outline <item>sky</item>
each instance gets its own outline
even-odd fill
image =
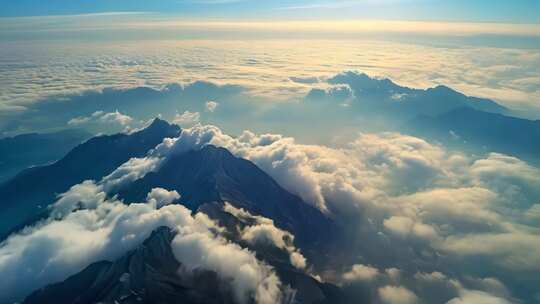
[[[537,13],[540,9],[540,2],[533,0],[506,1],[502,0],[479,0],[475,1],[457,0],[453,1],[439,0],[319,0],[312,1],[302,0],[282,0],[264,1],[242,0],[174,0],[149,1],[117,0],[113,1],[101,0],[94,1],[76,0],[59,0],[43,1],[35,0],[7,1],[3,0],[0,16],[32,16],[101,13],[106,12],[166,12],[191,17],[208,17],[233,19],[244,18],[250,19],[267,18],[317,19],[364,18],[403,20],[433,20],[487,22],[540,23],[540,18]]]
[[[223,244],[221,239],[215,239],[201,221],[179,206],[160,208],[150,201],[128,206],[108,196],[107,183],[142,177],[182,149],[198,149],[207,144],[225,147],[236,156],[251,160],[287,190],[324,211],[335,210],[339,220],[352,228],[351,256],[342,269],[335,269],[335,282],[371,288],[377,303],[428,303],[536,303],[540,298],[537,288],[540,269],[540,168],[518,155],[507,155],[480,145],[473,153],[407,134],[405,127],[416,111],[376,115],[381,99],[389,109],[426,94],[430,101],[456,95],[448,87],[467,95],[491,99],[508,109],[511,115],[540,120],[540,1],[460,0],[451,1],[419,0],[188,0],[147,1],[139,0],[0,0],[0,137],[32,132],[46,132],[69,128],[84,128],[93,132],[131,132],[148,124],[156,116],[181,125],[185,132],[142,157],[132,159],[105,178],[81,183],[62,195],[54,207],[73,207],[87,194],[90,211],[82,209],[32,227],[0,245],[0,271],[15,279],[0,281],[0,299],[17,286],[18,297],[51,282],[63,279],[96,259],[117,257],[161,224],[174,227],[190,224],[211,242],[210,250]],[[128,223],[130,213],[148,221],[132,227],[108,218],[124,218]],[[447,142],[468,143],[459,134],[450,129]],[[83,232],[93,243],[77,236],[76,241],[66,230]],[[34,260],[36,273],[18,271]],[[167,215],[168,209],[184,216],[173,221]],[[160,189],[165,195],[178,199],[181,193]],[[496,134],[513,146],[512,135]],[[117,236],[128,242],[118,247]],[[134,240],[123,235],[137,235]]]
[[[34,0],[10,1],[1,0],[0,21],[0,117],[12,112],[23,111],[30,104],[49,97],[95,90],[149,86],[158,89],[170,83],[187,83],[200,80],[245,86],[256,96],[263,96],[272,102],[302,98],[312,87],[290,81],[290,77],[329,77],[347,70],[362,72],[378,77],[388,77],[402,85],[426,89],[443,83],[468,95],[490,98],[535,119],[540,118],[540,76],[538,72],[540,63],[540,1],[500,1],[366,0],[310,1],[300,0],[256,1],[249,0],[111,1],[38,1]]]

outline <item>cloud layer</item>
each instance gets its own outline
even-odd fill
[[[302,255],[301,251],[294,246],[294,235],[287,231],[275,227],[273,220],[260,216],[255,216],[251,214],[246,210],[237,208],[228,203],[225,203],[223,210],[244,221],[254,222],[249,224],[240,231],[240,238],[250,244],[255,245],[259,244],[266,245],[272,245],[278,248],[286,251],[289,255],[290,262],[295,268],[302,269],[306,268],[306,258]]]
[[[198,268],[215,271],[222,280],[231,284],[233,293],[238,303],[251,303],[251,299],[258,303],[278,303],[281,299],[281,282],[271,267],[258,260],[252,252],[226,240],[218,234],[219,230],[215,223],[202,213],[192,214],[190,210],[181,205],[168,205],[179,198],[178,192],[157,188],[153,189],[148,195],[148,202],[126,205],[114,198],[108,198],[102,184],[91,181],[85,181],[62,195],[52,208],[51,217],[10,237],[0,245],[0,272],[11,279],[0,282],[0,302],[9,302],[19,300],[37,288],[60,281],[80,271],[90,263],[102,260],[114,260],[141,243],[155,229],[161,226],[168,226],[177,233],[172,242],[172,248],[176,258],[182,265],[179,274],[187,275]]]
[[[458,265],[464,265],[454,279],[460,282],[467,277],[495,277],[509,285],[515,284],[513,276],[500,273],[519,273],[528,276],[539,272],[540,236],[537,226],[528,221],[527,216],[540,198],[534,187],[540,176],[540,171],[515,158],[495,153],[488,154],[481,158],[474,158],[455,152],[450,152],[421,139],[396,133],[362,134],[355,140],[340,148],[297,144],[294,139],[278,135],[257,135],[248,131],[233,139],[214,126],[199,126],[189,129],[185,129],[169,148],[167,153],[179,153],[188,149],[197,149],[207,144],[212,144],[225,147],[237,155],[251,160],[272,176],[284,187],[324,211],[355,227],[350,246],[357,246],[355,253],[372,265],[354,267],[343,277],[350,281],[359,278],[369,279],[378,276],[377,267],[410,271],[406,265],[412,261],[421,269],[437,269],[443,273],[450,272]],[[391,300],[394,294],[406,294],[402,289],[382,289],[379,297]],[[535,280],[525,282],[530,289]],[[362,245],[369,242],[369,249]]]
[[[385,41],[342,40],[336,41],[307,40],[300,43],[288,40],[228,41],[156,41],[142,43],[126,42],[121,44],[83,42],[77,45],[58,42],[55,48],[44,48],[39,41],[23,43],[6,43],[0,52],[1,58],[11,58],[0,66],[0,85],[4,89],[0,93],[0,108],[5,114],[22,110],[31,103],[53,96],[62,97],[68,94],[79,94],[86,91],[98,91],[108,88],[152,87],[158,89],[169,83],[189,83],[200,80],[239,85],[250,91],[253,95],[266,97],[268,101],[299,99],[314,87],[325,87],[317,79],[324,79],[346,70],[361,70],[371,75],[389,77],[398,83],[412,87],[427,88],[441,83],[455,88],[469,95],[487,97],[502,101],[505,105],[521,107],[536,107],[536,101],[540,98],[539,87],[540,54],[537,49],[517,49],[486,46],[455,47],[434,46],[424,43],[408,44]],[[138,53],[131,52],[136,43]]]
[[[341,259],[333,263],[328,271],[321,269],[321,278],[350,286],[364,286],[368,291],[362,297],[378,302],[391,303],[435,302],[466,303],[470,301],[498,301],[509,304],[519,299],[530,301],[536,296],[537,275],[540,271],[540,228],[534,219],[540,196],[536,186],[540,178],[540,170],[514,157],[493,153],[475,157],[452,151],[418,138],[396,133],[360,133],[355,140],[337,147],[300,144],[293,138],[275,134],[256,134],[247,130],[237,137],[228,136],[215,126],[197,124],[191,128],[184,129],[178,138],[167,138],[145,157],[131,159],[97,184],[90,181],[77,185],[60,197],[53,210],[53,218],[10,238],[0,249],[0,266],[15,276],[34,275],[36,270],[43,274],[35,281],[20,277],[22,291],[59,279],[92,260],[118,255],[118,248],[131,248],[158,225],[167,225],[186,232],[178,240],[178,258],[187,257],[186,268],[206,267],[239,280],[234,283],[237,299],[244,301],[248,290],[261,302],[278,296],[279,282],[274,279],[272,271],[247,253],[238,253],[238,264],[248,263],[253,268],[246,273],[218,262],[223,258],[220,252],[235,252],[242,249],[210,232],[214,224],[202,215],[177,218],[189,211],[183,207],[168,204],[178,200],[179,194],[162,189],[154,189],[148,195],[148,203],[126,206],[106,195],[160,167],[168,157],[210,144],[227,148],[234,154],[252,161],[269,174],[286,189],[328,214],[346,228]],[[240,230],[241,239],[252,244],[263,242],[287,251],[292,265],[304,269],[307,261],[292,242],[295,238],[287,232],[276,228],[271,220],[250,214],[244,210],[225,205],[225,210],[238,218],[252,221]],[[78,242],[54,233],[68,229],[83,236]],[[51,262],[44,265],[45,259],[34,256],[49,247]],[[33,265],[28,273],[14,272],[20,265]],[[133,239],[133,222],[145,233],[137,232]],[[201,253],[212,248],[221,249],[207,256]],[[109,248],[111,241],[125,245]],[[188,248],[196,249],[194,255],[189,255]],[[4,290],[14,287],[7,282]],[[432,284],[437,292],[429,292]],[[67,248],[60,252],[54,248]]]

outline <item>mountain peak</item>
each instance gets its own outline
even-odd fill
[[[177,137],[180,131],[180,126],[172,125],[165,121],[157,118],[146,128],[130,134],[119,133],[121,134],[97,136],[77,146],[55,163],[38,167],[34,167],[23,171],[5,183],[0,185],[0,196],[2,197],[0,217],[0,239],[7,235],[12,229],[20,227],[35,216],[47,213],[38,206],[45,206],[55,201],[57,193],[62,193],[68,190],[70,186],[88,179],[98,180],[104,176],[109,174],[119,166],[133,157],[143,157],[151,149],[162,142],[164,138]]]
[[[437,86],[430,88],[427,89],[427,91],[436,92],[442,94],[457,94],[462,95],[462,94],[449,87],[445,85],[437,85]]]
[[[312,239],[313,235],[321,235],[335,228],[331,220],[314,207],[284,189],[267,174],[254,164],[248,160],[236,157],[225,148],[207,145],[199,150],[192,150],[170,157],[157,171],[150,173],[120,191],[118,195],[127,202],[134,202],[141,201],[153,187],[161,187],[182,193],[183,204],[195,211],[201,204],[217,201],[221,202],[226,201],[240,208],[244,208],[250,212],[274,219],[277,225],[281,228],[293,232],[300,241]]]
[[[175,125],[173,124],[168,123],[166,120],[160,119],[159,117],[155,117],[152,122],[147,128],[165,128],[170,127]]]
[[[159,118],[155,118],[150,125],[149,124],[146,128],[136,132],[144,136],[148,136],[153,137],[158,134],[165,134],[165,137],[173,137],[177,136],[180,132],[181,128],[175,124],[171,124],[165,120]]]

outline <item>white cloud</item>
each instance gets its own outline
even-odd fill
[[[499,193],[506,196],[515,203],[522,203],[526,205],[530,204],[529,197],[540,197],[540,190],[538,186],[540,183],[540,170],[532,166],[517,158],[497,153],[490,153],[487,158],[478,160],[473,163],[470,169],[470,174],[477,184],[482,185],[495,190]]]
[[[252,296],[256,303],[278,303],[281,297],[281,283],[271,267],[257,260],[254,253],[227,241],[214,233],[216,225],[205,214],[199,213],[193,215],[190,210],[181,205],[165,205],[179,197],[178,192],[161,189],[153,189],[148,195],[148,202],[126,205],[114,198],[106,198],[103,189],[103,182],[86,181],[79,185],[75,185],[52,206],[52,217],[9,237],[4,243],[0,244],[0,272],[11,279],[0,281],[0,302],[10,302],[18,300],[32,291],[49,284],[63,280],[69,276],[78,272],[92,262],[103,260],[113,260],[140,244],[155,229],[161,226],[168,226],[177,233],[172,242],[172,248],[176,258],[185,268],[180,271],[181,275],[189,275],[189,271],[200,268],[216,271],[219,277],[232,286],[232,291],[238,303],[250,303]]]
[[[518,230],[517,227],[510,227],[511,231],[498,233],[483,233],[463,235],[453,235],[449,236],[441,243],[435,246],[444,251],[464,257],[478,257],[487,261],[491,261],[495,264],[511,270],[520,271],[538,271],[540,263],[540,235],[534,231]]]
[[[540,204],[534,204],[527,210],[526,211],[524,215],[526,219],[531,221],[532,223],[536,222],[540,222]]]
[[[389,269],[385,269],[385,272],[388,277],[392,280],[395,281],[399,279],[401,274],[401,271],[397,268],[387,268]]]
[[[540,176],[537,171],[515,160],[507,159],[501,164],[499,156],[489,155],[485,158],[475,159],[458,153],[446,151],[442,148],[420,139],[395,133],[371,134],[361,134],[358,139],[340,148],[298,144],[294,139],[277,135],[257,135],[248,131],[235,138],[229,136],[212,126],[197,126],[185,130],[170,148],[169,154],[190,149],[198,149],[207,144],[212,144],[225,147],[238,156],[251,160],[277,180],[280,185],[303,198],[307,202],[334,216],[346,216],[359,225],[357,239],[370,240],[370,246],[402,254],[413,254],[410,258],[429,264],[433,262],[430,257],[437,256],[451,265],[457,261],[474,259],[476,266],[494,270],[492,274],[506,269],[528,272],[537,270],[540,238],[534,227],[523,226],[524,215],[529,209],[515,206],[503,189],[526,185]],[[511,170],[501,170],[497,180],[486,178],[487,172],[495,171],[498,165],[503,168],[512,163]],[[398,237],[399,241],[392,242],[390,247],[383,247],[392,237]],[[529,191],[523,198],[534,198],[534,191]],[[490,163],[489,171],[479,166],[484,163]],[[419,254],[411,253],[411,245],[418,249]],[[448,269],[441,265],[440,273],[445,273]],[[376,260],[363,260],[372,265]],[[363,249],[358,248],[360,256]]]
[[[99,205],[107,189],[132,181],[159,167],[170,154],[180,153],[209,144],[225,147],[238,156],[251,160],[275,179],[282,186],[352,228],[355,233],[351,240],[352,256],[362,256],[362,264],[358,264],[342,277],[372,279],[379,275],[383,284],[397,284],[396,280],[438,281],[455,296],[458,283],[448,276],[449,270],[459,269],[459,277],[470,276],[466,268],[452,266],[472,261],[496,280],[510,270],[517,273],[529,273],[537,271],[540,264],[540,238],[536,227],[523,224],[534,212],[533,207],[513,204],[512,198],[519,197],[521,201],[533,199],[536,193],[531,187],[540,175],[537,170],[516,159],[492,154],[484,158],[473,158],[449,151],[420,139],[395,133],[361,134],[349,144],[336,148],[324,146],[299,144],[292,138],[271,134],[258,135],[248,131],[235,138],[225,134],[218,127],[198,125],[183,130],[178,138],[166,139],[144,158],[130,160],[102,181],[102,189],[95,189],[92,183],[84,183],[72,194],[63,194],[56,207],[60,216],[82,204],[88,206]],[[288,251],[293,265],[303,268],[305,261],[287,239],[294,240],[292,235],[275,227],[270,219],[255,216],[244,210],[225,206],[225,210],[238,218],[256,219],[255,224],[248,225],[241,232],[245,241],[255,243],[263,241]],[[377,290],[387,303],[396,300],[396,294],[407,300],[417,296],[407,293],[405,287],[386,286]],[[369,249],[390,254],[397,253],[394,270],[389,273],[377,270],[388,268],[388,260],[382,268],[378,256],[369,255]],[[418,266],[418,275],[408,274],[399,265],[401,257]],[[190,239],[189,243],[201,250],[207,247],[203,241]],[[505,191],[514,187],[531,190],[523,191],[521,197]],[[369,243],[371,248],[353,246],[356,239]],[[477,290],[481,284],[468,282]],[[429,270],[422,270],[423,265],[430,265]],[[434,258],[441,262],[433,265]],[[489,292],[499,297],[503,294]],[[218,267],[208,261],[212,267]]]
[[[218,102],[212,101],[208,101],[205,103],[206,111],[211,112],[213,112],[218,108],[219,104]]]
[[[446,281],[447,279],[446,275],[443,274],[443,273],[436,271],[434,272],[429,273],[425,273],[417,272],[414,276],[417,280],[421,280],[430,282],[441,281]]]
[[[1,56],[22,64],[15,68],[6,63],[0,69],[12,71],[9,76],[2,78],[1,107],[23,110],[26,105],[53,96],[64,97],[68,94],[78,94],[89,91],[99,91],[109,87],[122,89],[143,86],[159,89],[168,83],[188,83],[198,80],[207,80],[244,86],[255,96],[264,96],[270,101],[301,98],[313,85],[290,81],[291,75],[303,75],[305,79],[326,77],[343,71],[360,69],[374,76],[386,76],[405,86],[425,88],[443,84],[456,88],[468,95],[487,97],[503,101],[506,105],[529,106],[536,109],[540,94],[537,84],[540,77],[540,58],[538,49],[478,46],[462,48],[421,45],[417,44],[355,39],[336,42],[311,39],[300,42],[279,40],[241,41],[214,40],[186,41],[165,39],[159,42],[155,41],[135,53],[127,51],[141,45],[135,42],[126,42],[121,46],[106,43],[95,48],[73,47],[66,43],[37,56],[29,56],[28,50],[38,48],[32,41],[33,48],[25,48],[16,43],[3,46]],[[257,70],[246,64],[245,56],[258,61]],[[363,50],[360,57],[354,53],[359,49]],[[223,56],[230,59],[224,65]]]
[[[403,287],[395,286],[386,286],[378,289],[378,294],[382,303],[387,304],[414,304],[418,302],[417,296],[411,291]]]
[[[242,220],[255,221],[255,224],[247,225],[242,229],[240,237],[244,240],[251,244],[270,244],[276,247],[284,250],[289,253],[290,261],[293,266],[299,269],[304,269],[306,266],[306,259],[299,250],[294,245],[294,235],[287,231],[275,227],[273,220],[260,216],[254,216],[242,208],[237,208],[226,202],[223,210]]]
[[[157,169],[160,164],[162,159],[158,157],[147,157],[143,158],[132,158],[113,171],[113,172],[103,178],[104,189],[108,192],[119,189],[124,186],[134,181],[143,177],[148,173]]]
[[[180,113],[175,114],[174,119],[173,117],[172,123],[182,126],[190,126],[199,122],[200,118],[200,113],[196,112],[184,111],[184,112],[180,114]]]
[[[380,274],[377,268],[376,268],[369,266],[360,264],[356,264],[352,266],[351,270],[343,274],[343,278],[344,280],[349,282],[360,281],[370,281],[376,278]]]
[[[157,187],[159,188],[154,188],[148,193],[147,198],[147,202],[154,205],[158,208],[160,208],[166,205],[170,204],[179,199],[180,199],[180,196],[177,191],[173,190],[174,191],[169,191],[165,189],[161,188]]]
[[[100,118],[100,120],[104,122],[114,122],[124,126],[128,125],[133,119],[129,116],[121,113],[117,111],[113,112],[107,113],[104,113]]]
[[[438,236],[436,231],[432,226],[417,222],[414,222],[411,218],[398,216],[393,216],[388,219],[384,220],[383,224],[386,229],[395,234],[402,237],[406,237],[412,234],[420,238],[429,239],[434,239]]]
[[[117,124],[124,127],[129,125],[134,119],[129,116],[121,113],[117,110],[118,111],[112,112],[95,111],[92,115],[84,117],[76,117],[68,121],[68,125],[75,126],[90,124],[102,123],[111,124]]]
[[[281,295],[279,279],[269,266],[263,264],[257,260],[254,254],[233,243],[229,243],[221,239],[217,239],[205,233],[189,233],[185,235],[181,234],[174,239],[172,243],[174,253],[178,260],[183,263],[183,267],[190,271],[200,268],[214,270],[225,280],[232,280],[234,294],[239,303],[250,304],[251,294],[254,293],[256,303],[265,304],[279,303]]]
[[[485,292],[476,290],[461,290],[460,296],[451,300],[446,303],[449,304],[509,304],[513,302],[511,302],[503,298],[497,297]]]

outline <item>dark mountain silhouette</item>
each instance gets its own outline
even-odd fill
[[[323,242],[331,235],[335,235],[334,222],[319,211],[296,196],[286,191],[267,174],[251,162],[234,156],[226,149],[208,145],[199,150],[193,150],[180,154],[170,156],[157,172],[148,173],[144,178],[138,180],[119,192],[119,196],[129,202],[135,202],[142,201],[153,187],[160,187],[171,190],[177,190],[182,196],[182,202],[191,209],[196,210],[202,203],[227,201],[238,207],[244,208],[255,214],[263,215],[274,220],[278,226],[291,232],[296,235],[300,243],[314,245],[318,242]]]
[[[114,262],[104,261],[93,263],[82,271],[59,283],[50,285],[36,291],[27,297],[23,303],[71,303],[75,304],[94,303],[227,303],[234,303],[230,288],[226,286],[227,282],[220,282],[216,272],[201,269],[194,272],[193,276],[188,279],[182,278],[176,272],[182,264],[175,258],[171,248],[171,242],[175,234],[168,227],[160,227],[141,245]],[[276,270],[282,281],[297,290],[296,297],[299,303],[343,303],[344,298],[339,288],[333,285],[319,282],[302,272],[282,269],[278,265]]]
[[[433,88],[424,89],[414,89],[398,85],[388,79],[382,79],[372,78],[363,73],[346,72],[329,79],[327,83],[336,84],[345,84],[349,86],[354,94],[355,101],[350,104],[360,110],[373,111],[377,113],[386,113],[397,117],[410,118],[420,114],[429,115],[438,115],[462,107],[469,107],[478,110],[495,113],[508,113],[508,109],[489,99],[466,96],[446,86],[440,85]]]
[[[39,134],[35,133],[23,134],[12,137],[0,138],[0,182],[5,181],[12,177],[22,170],[32,166],[43,165],[58,160],[73,148],[92,136],[90,133],[80,129],[69,129],[56,132]]]
[[[4,236],[11,231],[33,220],[41,215],[47,206],[55,200],[57,194],[67,191],[71,186],[88,179],[93,179],[97,180],[111,172],[132,157],[141,157],[158,144],[166,137],[176,137],[181,129],[177,126],[169,124],[165,121],[157,119],[148,128],[131,134],[120,134],[95,137],[76,147],[60,160],[50,165],[35,167],[24,170],[13,178],[0,185],[0,196],[2,200],[0,204],[0,236]]]
[[[516,156],[537,164],[540,164],[540,121],[536,121],[512,117],[499,114],[485,112],[466,107],[464,107],[436,116],[421,115],[406,124],[405,130],[415,135],[438,141],[451,146],[476,152],[497,152]]]

